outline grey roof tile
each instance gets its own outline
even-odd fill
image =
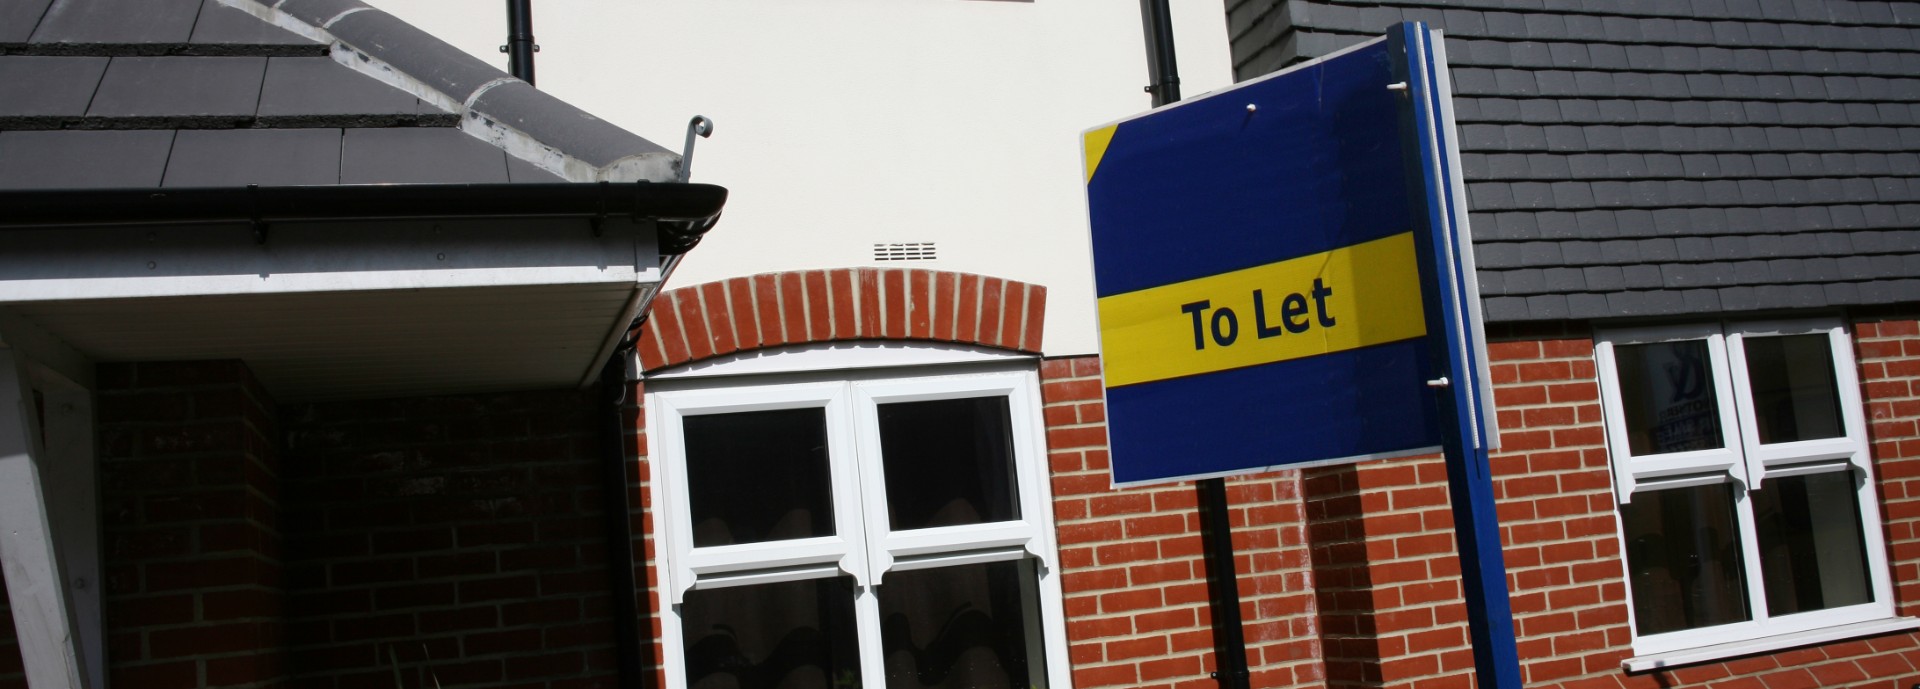
[[[1759,308],[1754,288],[1747,286],[1720,287],[1717,291],[1723,309],[1729,311],[1749,311]]]
[[[183,130],[178,133],[162,184],[169,187],[229,187],[256,184],[262,186],[329,185],[339,183],[342,131],[338,129],[228,129],[224,130]]]
[[[1668,262],[1679,260],[1678,248],[1674,239],[1665,237],[1658,237],[1638,240],[1632,244],[1637,250],[1637,255],[1622,253],[1621,260],[1609,262],[1624,263],[1635,263],[1643,260],[1649,262]]]
[[[268,59],[257,114],[262,117],[293,117],[331,115],[414,115],[417,99],[410,94],[346,67],[327,57],[277,57]]]
[[[1849,283],[1830,283],[1821,286],[1827,301],[1833,304],[1854,304],[1863,303],[1856,285]]]
[[[1627,289],[1642,289],[1657,288],[1663,286],[1663,280],[1660,266],[1643,264],[1637,265],[1623,266],[1623,277]]]
[[[1512,207],[1524,209],[1546,209],[1554,207],[1555,199],[1550,184],[1542,182],[1517,182],[1510,185]]]
[[[491,183],[508,181],[505,152],[456,129],[440,128],[347,129],[341,155],[341,184],[393,183]]]
[[[1501,272],[1506,294],[1517,295],[1527,295],[1536,294],[1548,291],[1548,284],[1545,278],[1544,270],[1535,268]]]
[[[1477,243],[1475,247],[1475,258],[1477,267],[1484,269],[1492,269],[1513,268],[1521,265],[1519,245],[1508,243]],[[1518,215],[1516,214],[1503,214],[1503,226],[1505,215]]]
[[[1591,266],[1583,269],[1583,283],[1586,289],[1597,291],[1611,291],[1624,289],[1626,284],[1623,269],[1618,266]]]
[[[318,49],[323,45],[308,38],[261,20],[245,11],[229,6],[217,0],[204,0],[189,38],[191,43],[203,45],[266,46],[312,46]]]
[[[1600,210],[1588,210],[1574,213],[1575,226],[1577,230],[1572,236],[1591,238],[1603,238],[1617,236],[1619,231],[1616,225],[1616,213]]]
[[[1494,322],[1508,321],[1527,320],[1531,317],[1527,307],[1527,300],[1523,297],[1495,297],[1482,300],[1485,317]]]
[[[117,57],[109,64],[88,112],[89,116],[174,118],[185,117],[252,117],[255,113],[267,57],[203,57],[167,56],[163,57]]]
[[[531,136],[546,144],[569,152],[597,167],[603,167],[621,159],[633,156],[670,153],[667,149],[573,107],[522,82],[514,81],[490,89],[473,104],[473,108]]]
[[[41,20],[53,0],[10,0],[6,2],[0,2],[0,43],[25,43]]]
[[[1534,319],[1562,319],[1570,316],[1566,296],[1558,294],[1542,295],[1530,296],[1526,298],[1528,312]]]
[[[1574,319],[1590,319],[1606,317],[1614,315],[1605,294],[1581,293],[1567,295],[1568,317]]]
[[[0,188],[25,189],[150,187],[159,185],[174,137],[172,130],[109,130],[105,131],[66,130],[62,131],[0,131]]]
[[[568,180],[538,167],[531,163],[509,156],[507,162],[507,169],[509,181],[515,183],[546,183],[567,182]]]
[[[1484,156],[1485,173],[1488,178],[1506,180],[1519,179],[1535,173],[1529,164],[1529,156],[1522,154],[1503,154],[1491,154]]]
[[[1722,307],[1717,290],[1708,289],[1680,290],[1684,313],[1710,313],[1720,311]]]
[[[105,57],[0,56],[0,118],[27,116],[79,117],[84,114],[109,61]]]
[[[1520,265],[1527,266],[1556,266],[1563,263],[1559,244],[1555,242],[1528,242],[1520,245]]]
[[[475,91],[487,83],[508,76],[496,68],[414,27],[378,10],[364,10],[345,15],[328,28],[335,37],[361,50],[379,50],[377,56],[394,67],[459,102],[466,102]]]
[[[1577,223],[1577,214],[1558,210],[1537,212],[1535,215],[1539,228],[1538,235],[1539,239],[1556,240],[1573,239],[1581,236]]]
[[[29,40],[34,43],[133,44],[149,43],[176,44],[188,42],[202,0],[122,0],[114,2],[102,2],[90,0],[56,0],[47,9]]]

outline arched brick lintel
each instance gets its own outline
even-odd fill
[[[768,273],[668,290],[656,298],[635,345],[644,373],[737,352],[796,344],[858,340],[914,340],[968,344],[1033,353],[1040,352],[1046,295],[1045,286],[974,274],[914,269],[844,268]]]

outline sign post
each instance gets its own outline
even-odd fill
[[[1227,89],[1090,130],[1085,135],[1086,170],[1114,481],[1123,486],[1443,452],[1446,459],[1480,686],[1496,689],[1520,687],[1487,454],[1498,438],[1484,408],[1491,396],[1465,212],[1442,44],[1424,25],[1408,22],[1373,41]]]

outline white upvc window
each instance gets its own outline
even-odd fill
[[[1812,631],[1894,618],[1892,589],[1875,494],[1863,408],[1849,333],[1837,319],[1664,326],[1599,333],[1596,350],[1637,654],[1647,656],[1713,646],[1735,653],[1755,640],[1815,636]]]
[[[965,367],[648,381],[647,414],[656,474],[655,534],[660,554],[664,652],[670,689],[1070,687],[1036,371],[1030,362]]]

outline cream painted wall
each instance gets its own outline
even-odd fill
[[[693,180],[727,186],[732,193],[723,220],[670,281],[674,287],[766,271],[875,265],[975,272],[1048,286],[1047,355],[1085,354],[1097,349],[1079,139],[1081,130],[1141,111],[1150,106],[1138,3],[1130,0],[539,0],[534,3],[537,81],[541,89],[677,151],[690,118],[701,113],[716,120],[715,135],[695,145]],[[370,0],[382,8],[505,69],[505,8],[500,0]],[[1183,92],[1189,97],[1231,83],[1223,1],[1172,0]],[[882,264],[870,260],[873,243],[937,241],[939,260]]]

